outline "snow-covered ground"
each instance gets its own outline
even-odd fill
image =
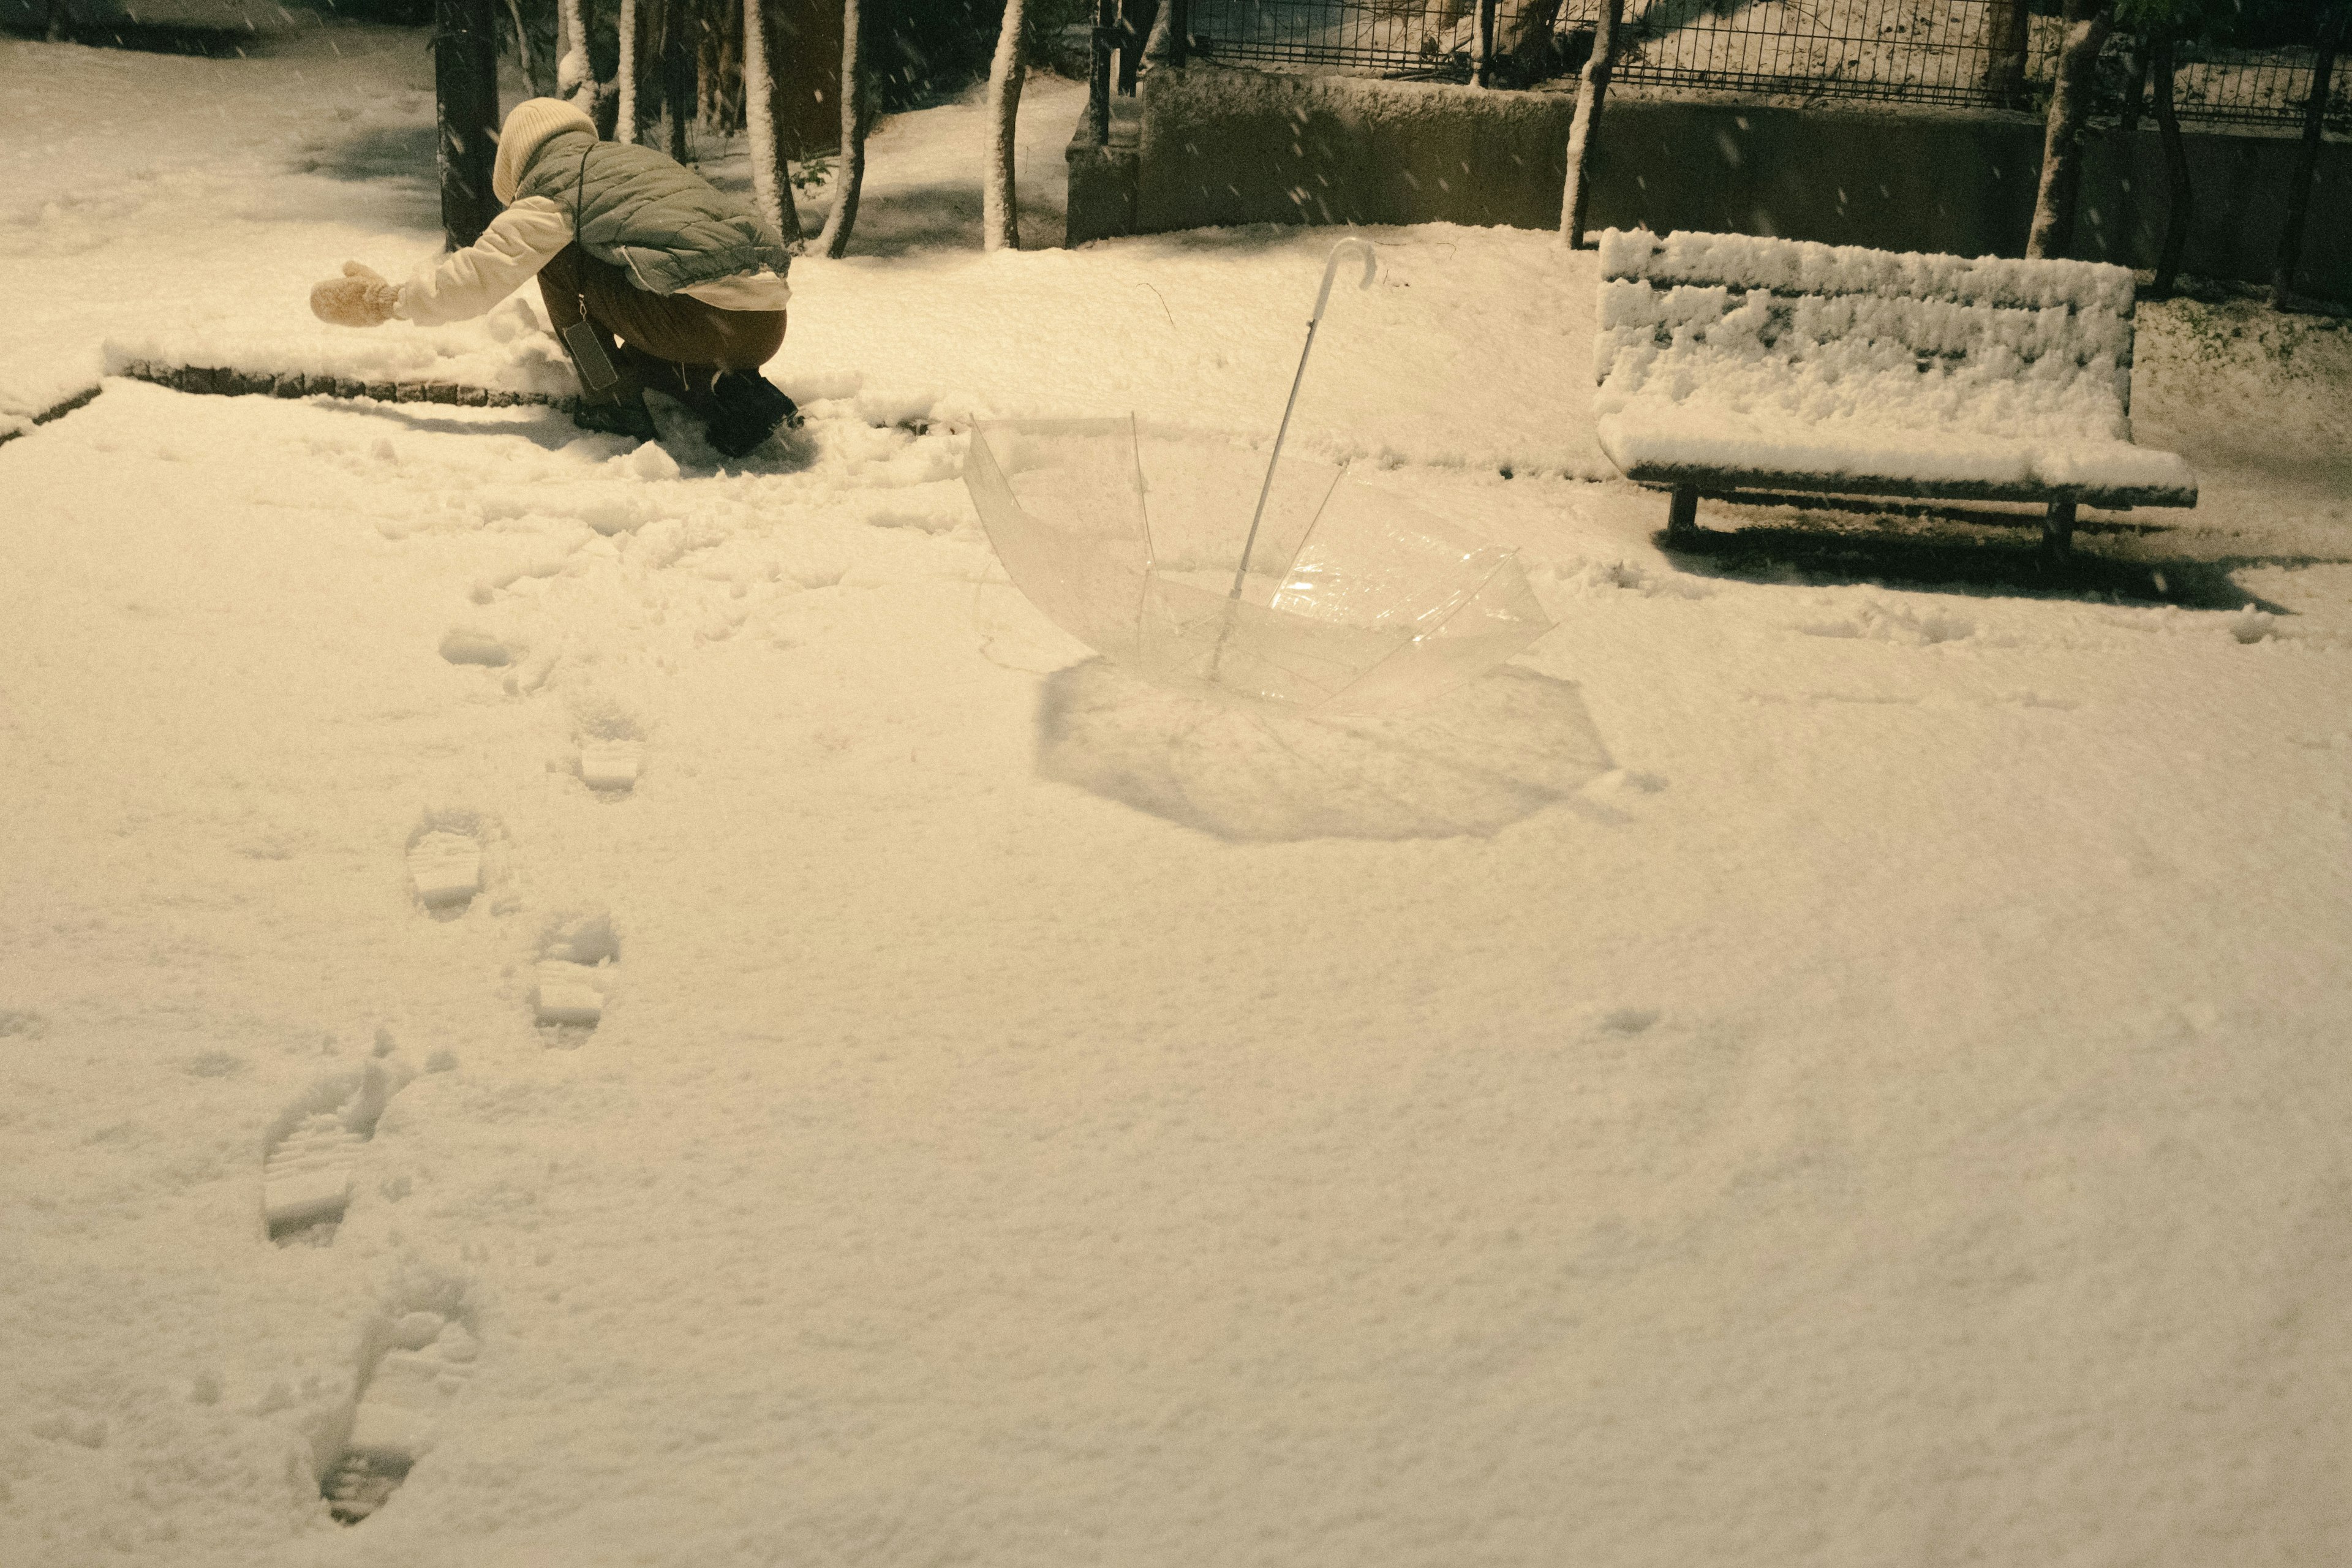
[[[2087,591],[2030,587],[2030,531],[1704,505],[1744,548],[1662,554],[1663,499],[1612,481],[1591,439],[1592,263],[1537,233],[1385,230],[1380,285],[1334,297],[1292,439],[1483,535],[1519,546],[1559,628],[1505,670],[1420,717],[1335,727],[1232,713],[1138,686],[1055,632],[1001,579],[958,476],[971,417],[1136,411],[1159,447],[1263,443],[1278,414],[1329,231],[1217,231],[983,257],[972,240],[981,131],[969,103],[898,118],[874,141],[868,256],[802,262],[780,379],[812,414],[803,435],[735,466],[677,428],[667,449],[582,435],[551,412],[193,396],[125,381],[0,453],[0,1563],[49,1565],[1462,1564],[2326,1563],[2352,1550],[2352,342],[2232,306],[2142,309],[2137,434],[2197,467],[2200,509],[2091,521]],[[121,354],[521,363],[530,323],[339,334],[309,321],[303,295],[349,255],[394,271],[435,245],[421,36],[340,26],[242,62],[0,43],[0,412],[46,408]],[[1046,233],[1077,89],[1035,83],[1024,172]]]

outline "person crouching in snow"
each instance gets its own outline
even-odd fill
[[[797,413],[789,398],[757,372],[779,350],[786,330],[790,254],[781,235],[758,214],[652,147],[601,142],[587,113],[556,99],[533,99],[518,105],[505,120],[493,172],[493,191],[505,207],[476,243],[423,266],[397,286],[356,261],[311,291],[313,314],[334,324],[372,327],[396,317],[426,327],[481,315],[535,274],[551,323],[570,352],[583,391],[575,422],[587,429],[653,438],[657,433],[643,398],[648,388],[677,397],[705,420],[712,445],[729,457],[745,456]]]

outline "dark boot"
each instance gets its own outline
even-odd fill
[[[726,456],[741,457],[755,449],[780,427],[798,427],[802,422],[795,405],[785,394],[755,372],[726,371],[715,376],[710,392],[718,410],[708,418],[708,435],[713,446]]]
[[[625,383],[611,391],[615,395],[606,401],[591,401],[583,396],[571,416],[576,426],[591,432],[624,435],[645,440],[658,439],[658,431],[639,388]]]

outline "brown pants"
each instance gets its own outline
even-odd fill
[[[638,388],[659,390],[679,397],[706,416],[710,413],[710,384],[719,371],[754,371],[779,352],[786,329],[786,311],[727,311],[684,294],[655,295],[635,287],[625,270],[591,256],[576,244],[567,247],[541,268],[539,283],[551,324],[558,332],[585,318],[612,350],[615,336],[628,344],[617,356]]]

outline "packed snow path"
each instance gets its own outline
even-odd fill
[[[996,579],[958,479],[964,417],[1134,409],[1171,440],[1265,439],[1328,234],[1213,233],[991,258],[948,243],[796,271],[785,379],[811,427],[749,465],[579,433],[551,412],[196,396],[125,382],[0,452],[0,1563],[229,1565],[981,1563],[2295,1563],[2352,1549],[2352,1225],[2344,1128],[2352,1115],[2352,577],[2343,339],[2189,305],[2143,311],[2136,414],[2205,481],[2193,519],[2104,518],[2077,547],[2179,602],[2026,590],[1999,565],[2031,532],[1862,513],[1800,555],[1751,508],[1720,559],[1663,555],[1654,495],[1589,481],[1591,267],[1538,235],[1430,229],[1381,234],[1383,285],[1333,308],[1293,438],[1527,554],[1559,629],[1499,676],[1423,719],[1338,728],[1265,722],[1148,690],[1074,649]],[[0,384],[95,364],[108,337],[247,343],[292,331],[312,276],[430,248],[425,204],[390,207],[429,62],[414,36],[350,31],[347,58],[203,63],[0,43],[1,279],[26,315],[0,352]],[[415,1065],[356,1147],[331,1247],[270,1245],[266,1153],[289,1112],[343,1114],[370,1062]],[[874,146],[887,169],[978,133],[955,107],[894,121]],[[596,1026],[545,1017],[547,963],[594,976]]]

